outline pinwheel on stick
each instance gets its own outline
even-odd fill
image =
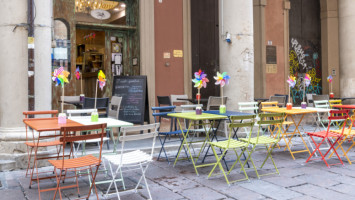
[[[52,79],[56,84],[56,86],[61,85],[62,87],[62,97],[61,108],[61,112],[58,117],[58,123],[66,123],[66,117],[64,111],[64,84],[69,82],[68,79],[68,77],[70,73],[67,71],[65,71],[63,67],[61,67],[59,68],[54,70],[53,74]]]
[[[221,93],[221,100],[220,113],[225,113],[226,111],[225,105],[222,104],[224,104],[223,101],[223,88],[226,84],[230,84],[229,83],[230,76],[227,75],[227,72],[223,72],[222,74],[218,72],[217,71],[217,76],[214,76],[215,81],[216,80],[215,84],[218,85],[220,85]]]

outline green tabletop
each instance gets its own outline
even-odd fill
[[[228,118],[227,116],[223,115],[219,115],[213,114],[203,113],[197,116],[195,112],[187,112],[185,113],[169,113],[168,116],[173,117],[186,119],[191,120],[209,120],[224,119]]]

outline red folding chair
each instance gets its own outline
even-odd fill
[[[334,149],[335,144],[336,144],[343,139],[344,128],[345,128],[346,123],[343,123],[340,133],[334,132],[333,133],[330,129],[332,122],[340,120],[345,120],[348,118],[348,114],[349,110],[331,110],[330,112],[328,127],[326,131],[315,132],[311,133],[309,132],[305,132],[309,135],[313,142],[315,146],[314,150],[307,160],[306,163],[311,160],[318,160],[316,159],[311,159],[316,152],[317,150],[321,156],[321,158],[317,158],[324,161],[328,168],[331,166],[327,163],[326,158],[325,158],[330,151],[333,150],[333,151],[339,159],[340,163],[330,164],[333,165],[340,164],[344,165],[335,148]],[[324,142],[325,145],[327,140],[330,145],[330,146],[328,150],[327,150],[325,154],[322,154],[320,147]],[[316,138],[321,138],[321,141],[317,143],[315,139]]]

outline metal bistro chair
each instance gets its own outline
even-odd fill
[[[306,161],[306,163],[310,161],[310,160],[314,160],[316,159],[312,159],[313,155],[318,151],[321,156],[321,158],[320,159],[324,161],[327,167],[330,168],[330,166],[326,160],[326,158],[328,154],[331,150],[335,153],[340,162],[341,163],[331,164],[332,165],[340,164],[344,165],[334,146],[337,144],[340,146],[344,154],[346,154],[341,146],[341,144],[339,141],[343,140],[343,135],[346,123],[343,123],[340,133],[334,132],[330,129],[333,120],[345,120],[348,118],[348,114],[349,110],[331,110],[330,113],[331,116],[328,117],[329,123],[326,131],[312,132],[307,132],[307,133],[310,137],[315,145],[315,149]],[[322,153],[320,147],[326,140],[330,145],[325,154]],[[320,138],[321,140],[320,142],[316,142],[314,138]],[[332,139],[334,140],[336,141],[332,141]]]
[[[159,160],[162,153],[164,153],[165,157],[170,165],[170,161],[166,152],[165,148],[165,144],[169,142],[175,142],[178,140],[173,140],[169,141],[166,140],[172,136],[172,135],[176,135],[179,137],[178,141],[180,142],[179,150],[181,146],[183,141],[183,137],[181,137],[182,133],[186,133],[186,130],[174,130],[172,129],[175,119],[167,116],[168,113],[174,113],[175,106],[164,106],[162,107],[153,107],[151,108],[153,112],[152,114],[156,123],[161,123],[161,118],[167,118],[171,120],[172,122],[170,127],[170,131],[161,131],[160,128],[158,129],[159,133],[158,134],[158,138],[161,144],[161,147],[157,160]],[[187,152],[184,146],[185,153],[188,158],[188,156]]]
[[[269,100],[270,102],[274,102],[277,101],[278,103],[277,105],[280,107],[286,107],[286,96],[270,96]]]
[[[112,175],[112,180],[106,192],[106,196],[111,195],[107,192],[109,192],[112,185],[114,185],[118,199],[120,199],[119,191],[116,182],[119,181],[123,183],[123,192],[127,192],[123,180],[122,172],[136,170],[141,170],[141,176],[133,191],[136,192],[143,179],[150,199],[152,198],[149,188],[148,183],[145,176],[150,163],[153,162],[153,156],[155,144],[156,137],[158,133],[159,123],[145,125],[130,127],[126,127],[122,128],[123,135],[118,139],[122,142],[121,145],[121,150],[118,155],[105,155],[102,157],[108,161],[110,170]],[[152,144],[150,152],[146,153],[140,149],[144,147],[132,150],[128,150],[128,148],[125,148],[125,142],[136,142],[140,140],[146,140],[148,139],[152,139]],[[113,165],[116,165],[117,167],[116,171],[113,171]]]
[[[71,146],[73,142],[77,141],[93,139],[100,139],[100,146],[98,158],[92,155],[86,155],[82,157],[65,159],[67,156],[63,150],[62,159],[58,160],[48,160],[49,163],[54,166],[57,185],[55,188],[46,189],[49,191],[54,190],[55,192],[53,200],[55,199],[58,192],[61,200],[63,198],[61,193],[63,189],[72,188],[77,188],[79,198],[80,194],[78,179],[78,171],[85,170],[89,170],[92,180],[92,184],[90,185],[90,189],[86,198],[87,200],[90,197],[92,188],[94,189],[97,199],[99,199],[95,183],[95,179],[101,162],[101,156],[102,150],[103,138],[105,134],[106,124],[96,124],[98,125],[79,126],[61,127],[60,131],[63,136],[60,138],[64,150],[66,144],[70,143]],[[66,185],[61,186],[61,182],[65,180],[62,179],[69,178],[67,175],[68,172],[74,172],[75,184],[71,185]],[[73,134],[77,131],[90,131],[92,130],[99,130],[97,134],[92,134],[76,136]],[[96,168],[95,172],[93,173],[93,168]],[[70,153],[72,153],[73,149],[72,147]]]
[[[91,113],[95,111],[95,109],[78,109],[76,110],[67,110],[68,118],[69,119],[73,119],[77,117],[82,118],[82,117],[86,117],[90,118]],[[86,155],[86,143],[97,143],[98,147],[101,140],[102,139],[96,138],[98,139],[85,140],[81,140],[73,142],[77,144],[77,147],[74,146],[74,156],[77,157],[77,153],[79,152],[80,146],[82,146],[82,155]],[[109,150],[109,134],[106,135],[108,136],[103,138],[103,142],[105,142],[107,143],[107,147]],[[86,132],[83,134],[88,134],[91,132]]]
[[[330,117],[330,113],[327,113],[329,114],[325,116],[321,113],[319,113],[317,112],[318,123],[320,123],[324,129],[325,131],[327,128],[327,124],[330,123],[331,123],[332,126],[336,128],[334,129],[340,129],[341,124],[346,120],[336,119],[329,121],[330,120],[324,117]],[[317,108],[321,108],[330,109],[329,101],[327,100],[318,100],[314,101],[314,106]],[[321,95],[316,95],[319,96]]]
[[[177,100],[180,99],[188,99],[188,95],[184,94],[185,95],[170,95],[171,103],[171,105],[176,106],[175,110],[176,112],[180,112],[182,111],[182,107],[181,106],[190,104],[188,100]]]
[[[211,146],[216,159],[216,163],[215,163],[213,168],[209,174],[208,178],[214,175],[219,175],[217,174],[212,174],[218,165],[220,170],[224,176],[228,185],[234,182],[246,180],[249,180],[248,176],[241,161],[241,158],[245,151],[249,154],[248,148],[250,139],[246,142],[239,141],[231,137],[233,128],[237,128],[248,127],[250,128],[247,138],[251,138],[252,128],[255,124],[254,120],[257,115],[247,115],[243,116],[231,116],[231,122],[229,125],[230,129],[228,139],[223,141],[209,142]],[[221,159],[222,160],[226,154],[228,150],[232,150],[236,153],[237,158],[233,165],[226,173],[221,163]],[[245,176],[244,178],[232,181],[229,181],[227,175],[229,175],[234,167],[238,161]],[[215,148],[223,149],[223,153],[222,153],[219,158]],[[240,154],[237,153],[237,150],[240,150]]]
[[[97,109],[99,113],[99,117],[108,117],[108,116],[109,98],[96,98],[96,109]],[[84,98],[83,109],[91,109],[95,107],[95,98],[90,98],[86,97]]]
[[[111,101],[109,105],[108,112],[108,116],[109,118],[118,119],[119,115],[120,107],[122,99],[122,97],[114,96],[112,96]]]
[[[273,150],[277,145],[280,140],[281,131],[282,131],[280,126],[282,123],[284,119],[284,113],[265,113],[263,114],[259,114],[260,120],[257,122],[259,126],[258,132],[256,137],[242,138],[239,140],[245,142],[251,145],[252,147],[251,152],[250,150],[246,160],[243,164],[242,166],[243,168],[249,159],[252,163],[255,173],[260,180],[260,176],[262,176],[274,174],[279,174],[279,172],[275,163],[272,157],[272,152]],[[262,169],[269,157],[272,162],[276,171],[277,172],[260,175],[259,175],[258,171],[255,166],[251,156],[255,151],[259,150],[263,150],[263,148],[259,149],[257,149],[257,147],[261,147],[264,146],[267,152],[267,155],[260,168],[261,169]],[[276,137],[272,137],[264,136],[261,133],[263,124],[264,125],[273,125],[277,130]]]

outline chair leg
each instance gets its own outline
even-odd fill
[[[149,162],[145,168],[144,169],[141,163],[140,164],[140,168],[142,172],[142,174],[134,190],[135,190],[136,193],[138,188],[138,187],[140,184],[143,178],[147,189],[147,190],[150,200],[152,200],[152,198],[149,188],[148,183],[146,179],[145,174],[149,166]]]
[[[93,174],[91,166],[89,169],[90,169],[90,173],[93,178],[92,179],[92,183],[90,187],[90,189],[88,193],[87,199],[89,199],[91,193],[90,190],[91,192],[93,185],[94,187],[95,193],[98,200],[99,200],[99,199],[96,186],[95,181],[96,177],[99,167],[99,165],[96,166],[95,174]]]
[[[167,154],[164,147],[167,137],[167,136],[166,134],[163,141],[162,141],[160,136],[158,134],[158,137],[162,146],[159,153],[157,160],[159,160],[160,157],[162,152],[162,150],[164,154],[168,163],[169,165],[170,163],[170,162],[168,158]]]
[[[256,145],[253,145],[253,147],[251,151],[247,151],[249,150],[247,148],[246,150],[248,154],[248,157],[247,158],[244,162],[242,166],[243,166],[244,169],[245,165],[248,161],[249,160],[250,160],[253,166],[255,172],[259,180],[260,178],[260,177],[258,173],[257,169],[253,161],[251,156],[254,152],[256,147]]]
[[[120,168],[122,167],[120,166],[118,166],[118,167],[115,172],[115,174],[112,169],[112,165],[109,161],[109,167],[111,172],[112,178],[112,180],[106,192],[106,195],[108,195],[108,193],[112,185],[113,184],[114,184],[117,196],[119,200],[120,200],[120,198],[117,185],[116,182],[116,178],[118,170],[121,170]],[[121,174],[121,178],[123,181],[122,173],[119,174]]]

